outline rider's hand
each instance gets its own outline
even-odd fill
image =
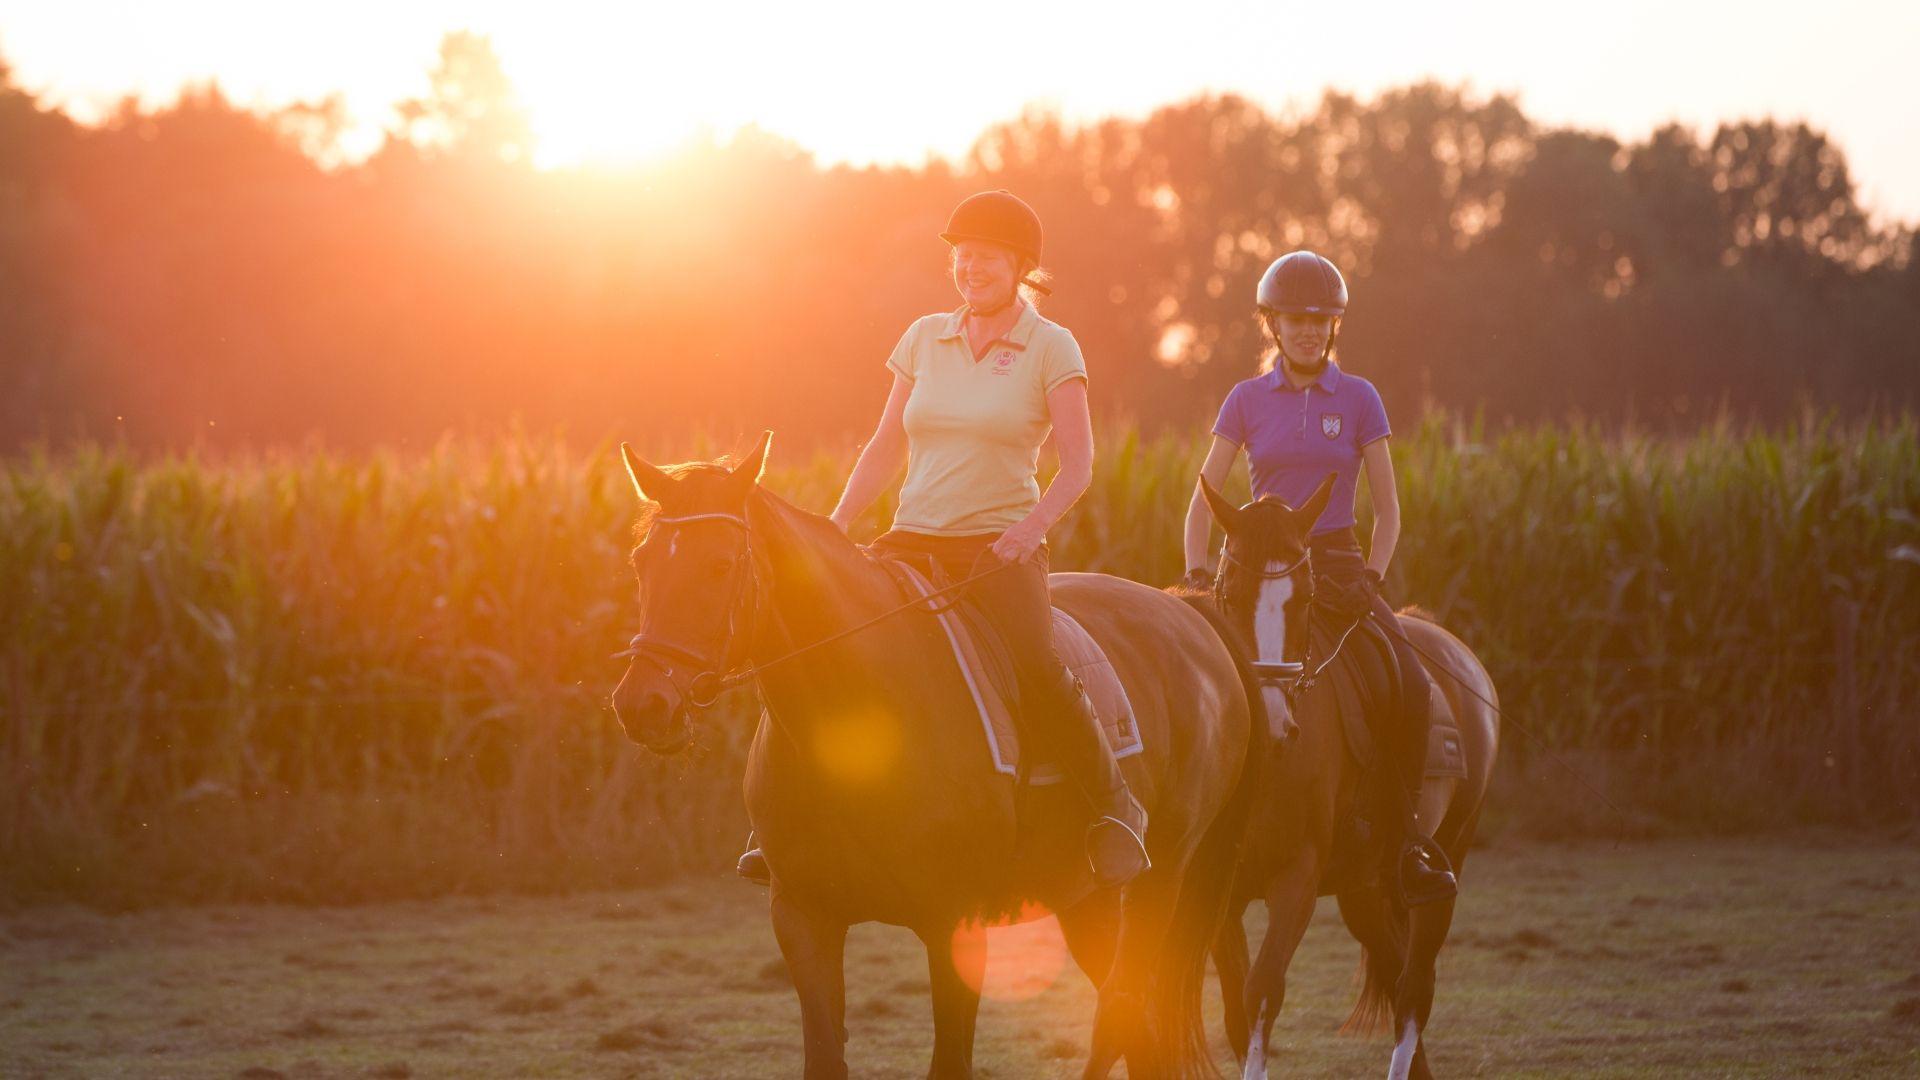
[[[1045,527],[1032,518],[1027,518],[1007,529],[991,546],[992,553],[1002,561],[1009,563],[1023,563],[1031,559],[1045,539]]]
[[[1189,569],[1181,581],[1181,585],[1187,588],[1203,591],[1211,591],[1214,584],[1214,578],[1209,572],[1201,568]]]
[[[1364,574],[1364,578],[1370,599],[1377,598],[1384,601],[1386,597],[1383,576],[1377,571],[1369,567]]]

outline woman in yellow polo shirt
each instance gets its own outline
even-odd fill
[[[907,472],[891,529],[873,544],[874,551],[931,556],[956,581],[1004,561],[1012,565],[971,585],[968,594],[1002,634],[1019,675],[1022,730],[1059,760],[1093,805],[1086,847],[1096,878],[1103,884],[1122,884],[1146,868],[1145,811],[1132,798],[1082,687],[1053,649],[1046,534],[1090,485],[1093,452],[1084,360],[1071,333],[1040,315],[1033,303],[1045,289],[1036,279],[1044,236],[1038,217],[1026,203],[1005,190],[976,194],[958,205],[941,237],[950,245],[952,280],[964,303],[955,311],[921,317],[910,326],[886,362],[894,381],[879,422],[853,468],[831,519],[844,530],[892,482],[904,462]],[[1043,494],[1037,483],[1038,449],[1052,430],[1061,467]]]

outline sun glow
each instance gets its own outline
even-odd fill
[[[545,167],[603,164],[629,164],[665,155],[703,129],[712,129],[724,111],[710,94],[701,93],[696,104],[675,90],[686,86],[692,76],[690,55],[665,49],[648,49],[643,57],[633,53],[634,27],[617,25],[636,16],[627,12],[612,14],[604,36],[569,41],[546,35],[502,36],[494,42],[532,130],[535,164]]]

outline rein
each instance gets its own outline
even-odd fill
[[[1014,564],[1001,561],[995,565],[889,609],[862,622],[758,664],[748,663],[728,669],[723,646],[721,663],[715,664],[682,646],[650,637],[643,631],[632,638],[627,648],[611,655],[615,659],[645,659],[661,670],[680,690],[689,707],[702,711],[711,707],[725,690],[758,679],[762,672],[821,647],[843,639],[904,612],[917,609],[936,614],[940,611],[929,602],[946,594],[958,592]],[[655,519],[657,524],[678,524],[706,520],[722,521],[740,527],[747,535],[747,570],[754,579],[753,530],[742,516],[725,513],[704,513]],[[703,665],[682,687],[671,666],[658,657],[662,653]],[[730,603],[728,644],[739,635]],[[736,585],[736,603],[740,587]]]

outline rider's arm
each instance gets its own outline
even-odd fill
[[[1185,564],[1188,571],[1196,569],[1211,574],[1208,553],[1212,522],[1210,512],[1196,482],[1187,514],[1184,533]],[[1222,489],[1240,449],[1239,445],[1224,436],[1215,434],[1200,473],[1217,491]]]
[[[1394,555],[1401,529],[1400,511],[1395,476],[1387,438],[1379,438],[1362,447],[1362,456],[1374,512],[1374,524],[1367,568],[1383,578]]]
[[[906,460],[907,444],[903,413],[914,382],[896,371],[890,392],[878,424],[872,436],[860,452],[831,518],[844,532],[896,477]]]
[[[1048,393],[1046,399],[1060,466],[1029,518],[1039,524],[1043,533],[1057,523],[1091,485],[1094,451],[1086,379],[1070,378]]]

